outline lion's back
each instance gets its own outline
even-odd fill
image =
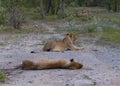
[[[58,51],[65,50],[66,47],[65,42],[64,44],[62,40],[50,40],[44,45],[43,50],[44,51]]]

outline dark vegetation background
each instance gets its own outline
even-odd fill
[[[65,18],[74,14],[76,14],[75,18],[78,14],[80,14],[81,10],[89,10],[84,8],[84,9],[79,10],[81,9],[78,8],[83,7],[98,7],[108,9],[105,11],[114,12],[119,12],[120,10],[120,1],[118,0],[0,0],[0,25],[10,26],[17,29],[21,28],[22,24],[23,24],[28,21],[26,20],[29,19],[51,19],[48,17],[54,17],[52,18],[58,19]],[[70,13],[74,12],[73,13],[73,14]],[[73,9],[75,10],[72,10]]]

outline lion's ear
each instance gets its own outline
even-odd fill
[[[70,62],[74,62],[74,59],[70,59]]]
[[[69,31],[67,34],[66,32],[66,36],[69,36],[70,35]]]

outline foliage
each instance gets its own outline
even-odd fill
[[[96,31],[97,27],[97,25],[95,24],[87,24],[84,28],[85,32],[91,33]]]
[[[27,20],[34,19],[41,19],[43,14],[46,20],[52,20],[52,18],[55,19],[60,19],[62,15],[62,1],[64,1],[65,5],[65,16],[63,18],[69,22],[70,29],[71,28],[73,28],[72,21],[76,19],[77,20],[83,22],[89,22],[93,19],[94,13],[95,15],[97,14],[104,13],[103,16],[106,12],[107,14],[106,8],[105,10],[96,8],[98,9],[93,10],[93,7],[97,7],[104,6],[100,8],[104,8],[109,6],[111,11],[115,12],[119,12],[120,8],[120,4],[119,0],[101,0],[103,1],[97,0],[0,0],[3,3],[0,6],[0,24],[3,24],[5,26],[11,26],[15,28],[21,28],[23,24],[26,20],[27,17],[29,19]],[[75,12],[77,12],[81,13],[81,10],[84,8],[86,8],[87,9],[89,13],[88,14],[90,15],[84,16],[77,16],[76,17]],[[110,18],[106,17],[109,15],[105,14],[107,15],[104,19],[105,21],[114,22],[119,24],[119,17],[113,19],[112,17]],[[39,5],[42,5],[42,11],[44,11],[44,12],[41,16],[41,6]],[[81,5],[82,6],[84,7],[82,9],[79,9]],[[92,32],[92,29],[89,29],[88,32]],[[87,6],[91,6],[92,7],[92,11],[90,7]],[[76,8],[78,9],[73,9]],[[92,27],[91,25],[90,27]],[[41,1],[43,2],[40,2]],[[29,10],[26,10],[27,9]],[[49,18],[51,19],[48,19]]]
[[[119,26],[120,26],[120,15],[116,13],[111,13],[109,14],[104,15],[100,14],[96,15],[102,22],[106,22],[116,24]]]
[[[120,28],[116,29],[118,28],[113,28],[108,26],[104,26],[103,29],[103,34],[101,38],[101,42],[102,41],[105,43],[120,43]]]
[[[109,11],[119,12],[120,8],[120,1],[118,0],[106,0],[106,6]]]
[[[0,80],[1,82],[5,82],[7,78],[6,77],[4,73],[0,71]]]
[[[4,46],[5,45],[2,41],[0,44],[0,46]]]
[[[8,19],[7,20],[6,10],[2,7],[0,7],[0,25],[2,25],[6,24],[6,23]]]
[[[41,19],[42,17],[41,18],[40,14],[36,13],[37,14],[34,14],[30,17],[34,20]]]
[[[24,17],[23,13],[24,13],[22,9],[22,5],[21,7],[22,3],[22,1],[16,0],[7,0],[9,1],[6,0],[2,1],[3,5],[2,5],[6,11],[7,12],[3,13],[8,15],[4,17],[8,19],[6,25],[12,26],[13,27],[19,29],[24,21],[25,18]]]
[[[26,33],[24,34],[33,33],[43,33],[47,32],[47,29],[42,27],[42,26],[37,25],[39,26],[35,25],[34,26],[30,27],[32,26],[28,27],[29,26],[23,26],[22,29],[14,29],[13,27],[3,26],[2,30],[1,28],[0,30],[0,34],[7,34],[7,33],[11,34],[15,34]]]
[[[93,19],[93,16],[89,15],[85,16],[80,16],[78,17],[80,21],[89,21]]]

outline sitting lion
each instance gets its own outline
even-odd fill
[[[21,65],[20,65],[16,68],[19,68],[31,70],[35,70],[50,69],[61,68],[64,69],[62,68],[69,69],[79,69],[83,67],[83,65],[81,63],[74,61],[74,59],[67,60],[63,59],[58,60],[46,59],[41,59],[36,61],[30,60],[24,60]]]
[[[43,50],[44,51],[59,51],[72,50],[79,50],[84,48],[82,47],[78,47],[73,44],[73,43],[77,38],[77,36],[71,33],[67,33],[64,39],[60,40],[50,40],[44,45]]]

